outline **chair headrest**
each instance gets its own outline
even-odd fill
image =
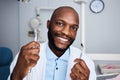
[[[9,65],[13,59],[13,54],[11,49],[6,47],[0,47],[0,66]]]

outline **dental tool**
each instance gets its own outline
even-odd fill
[[[36,8],[36,17],[31,19],[30,24],[31,27],[34,31],[35,38],[34,36],[34,41],[38,41],[38,31],[41,23],[40,22],[42,21],[40,21],[39,8]]]
[[[37,31],[39,28],[40,22],[38,18],[33,18],[30,23],[31,23],[31,26],[34,31],[34,36],[35,34],[34,41],[36,41],[38,40],[38,31]]]

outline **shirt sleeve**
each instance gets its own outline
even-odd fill
[[[10,77],[15,66],[17,61],[18,55],[19,54],[17,54],[12,62],[10,66],[10,73],[7,80],[10,80]]]
[[[96,80],[96,74],[94,61],[88,56],[86,56],[88,55],[84,53],[82,57],[82,58],[86,63],[86,64],[88,67],[90,71],[90,73],[89,80]]]

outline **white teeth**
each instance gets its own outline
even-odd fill
[[[59,39],[66,42],[67,41],[69,40],[67,39],[63,39],[65,38],[58,37]]]

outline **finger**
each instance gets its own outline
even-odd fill
[[[83,68],[84,69],[88,69],[88,68],[85,62],[81,59],[75,59],[75,62],[78,62]]]
[[[36,54],[32,54],[29,58],[35,61],[38,61],[39,57],[40,56]]]
[[[20,55],[24,57],[28,64],[29,63],[31,62],[29,61],[30,59],[37,60],[38,60],[39,56],[39,49],[25,49],[25,51],[24,49]]]
[[[28,50],[24,50],[24,55],[28,57],[27,58],[35,59],[34,58],[36,59],[38,56],[39,58],[39,49],[26,49]]]
[[[38,60],[36,58],[40,57],[38,56],[40,55],[33,53],[35,54],[32,53],[27,54],[29,55],[24,55],[27,56],[27,59],[31,59]]]
[[[38,48],[40,47],[39,43],[35,41],[33,41],[29,43],[23,47],[23,49],[27,49]]]
[[[38,55],[39,54],[39,50],[41,49],[34,48],[32,49],[28,49],[28,53],[37,54]]]
[[[79,75],[79,77],[75,74],[72,72],[70,75],[71,79],[74,80],[88,80],[88,78],[87,78],[82,74]]]
[[[24,49],[22,52],[23,55],[36,54],[38,55],[39,54],[39,50],[41,49]]]
[[[73,71],[70,75],[71,79],[74,80],[83,80],[81,76],[81,74],[78,78],[77,73],[76,75]]]
[[[37,63],[38,62],[32,59],[28,60],[30,61],[28,65],[29,65],[30,68],[34,67]]]
[[[72,80],[76,80],[76,76],[72,73],[71,72],[70,76]]]
[[[74,66],[74,69],[77,71],[75,72],[84,73],[85,72],[84,68],[78,63],[77,62]]]
[[[75,78],[80,78],[80,72],[77,68],[77,71],[74,66],[71,70],[71,71],[74,75],[75,76],[77,77]]]
[[[80,70],[80,72],[86,76],[88,76],[89,72],[90,72],[89,69],[86,64],[82,59],[75,59],[75,62],[78,62],[80,64],[75,67]]]
[[[28,54],[26,58],[28,59],[26,59],[29,66],[33,67],[34,66],[38,63],[37,62],[39,59],[40,58],[39,55],[35,54],[29,54],[29,56]]]

